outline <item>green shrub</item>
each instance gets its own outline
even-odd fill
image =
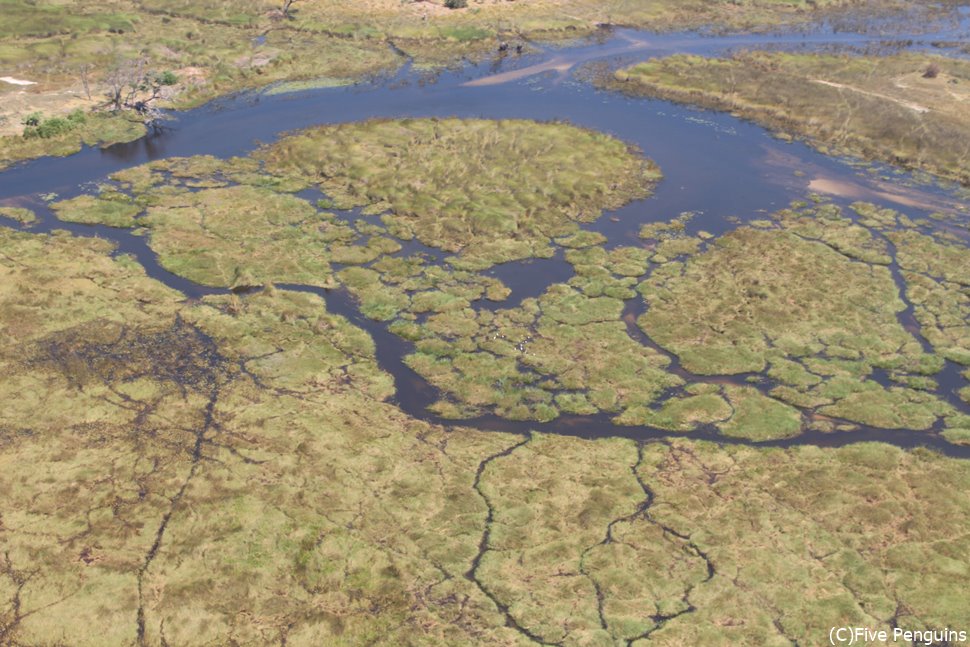
[[[78,109],[71,113],[65,118],[55,117],[43,120],[41,113],[33,113],[24,119],[25,127],[23,133],[23,138],[39,138],[46,139],[56,137],[68,132],[86,121],[86,116],[82,110]]]
[[[160,85],[175,85],[178,81],[177,76],[174,72],[170,71],[165,71],[158,76],[157,80]]]
[[[445,5],[448,9],[452,9],[467,8],[467,0],[445,0]]]
[[[72,122],[62,118],[51,118],[43,122],[37,127],[38,135],[42,138],[48,138],[60,135],[72,129],[74,125]]]

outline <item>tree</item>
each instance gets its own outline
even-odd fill
[[[128,108],[144,82],[146,61],[142,59],[135,60],[120,60],[109,73],[106,79],[108,89],[106,93],[108,104],[112,110],[119,111]]]
[[[292,6],[297,0],[283,0],[282,13],[285,18],[292,19],[293,17],[290,12]]]
[[[162,86],[175,84],[175,75],[169,72],[159,74],[148,70],[146,58],[132,60],[130,59],[120,61],[108,75],[106,80],[108,87],[107,93],[108,105],[113,111],[132,110],[141,114],[146,125],[153,125],[161,119],[162,113],[153,103],[161,96]]]
[[[89,63],[84,63],[79,68],[79,76],[88,100],[91,100],[90,76],[93,66]]]

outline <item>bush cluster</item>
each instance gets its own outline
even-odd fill
[[[45,139],[55,137],[70,131],[86,121],[86,116],[80,108],[69,114],[66,118],[54,117],[46,119],[38,112],[33,113],[24,119],[24,127],[23,137],[28,138],[41,138]]]
[[[171,71],[165,71],[158,75],[157,80],[158,83],[163,86],[174,85],[176,84],[178,80],[176,74]]]

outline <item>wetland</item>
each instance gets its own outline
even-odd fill
[[[845,150],[937,173],[936,177],[824,152],[735,117],[624,91],[641,65],[713,65],[709,56],[774,57],[730,52],[753,37],[659,35],[619,29],[566,47],[426,73],[413,53],[412,67],[359,85],[241,94],[177,114],[168,128],[126,144],[26,162],[0,173],[1,488],[8,502],[0,517],[0,644],[556,644],[815,644],[833,624],[920,629],[960,625],[970,614],[958,575],[967,570],[964,521],[970,513],[970,221],[959,163],[921,154],[919,165],[850,146]],[[796,50],[866,46],[874,37],[818,29],[811,37],[758,35],[759,46]],[[936,59],[918,42],[886,62],[918,70]]]

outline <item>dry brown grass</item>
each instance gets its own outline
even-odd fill
[[[970,62],[916,53],[882,57],[813,55],[753,52],[739,54],[730,59],[709,59],[693,56],[675,56],[639,64],[618,72],[615,79],[605,83],[610,87],[733,112],[779,131],[806,137],[825,152],[843,152],[925,170],[970,184],[970,98]],[[927,64],[937,65],[940,71],[933,78],[924,75]]]
[[[37,110],[54,117],[101,101],[109,73],[120,61],[144,58],[150,69],[174,71],[179,80],[168,96],[170,106],[190,106],[227,93],[280,81],[357,78],[399,66],[403,62],[389,44],[415,58],[418,65],[450,65],[465,57],[479,58],[494,51],[499,40],[570,39],[591,33],[604,23],[658,30],[709,27],[728,30],[759,30],[815,20],[843,6],[833,0],[754,0],[742,3],[725,0],[708,0],[687,5],[676,0],[517,0],[473,0],[466,9],[448,10],[438,1],[369,0],[352,3],[323,0],[296,3],[291,20],[281,18],[279,1],[243,0],[188,2],[181,0],[145,0],[135,4],[114,0],[95,2],[88,0],[2,0],[0,7],[5,19],[0,28],[0,69],[37,84],[24,88],[0,83],[0,136],[17,136],[23,117]],[[894,0],[869,11],[884,14],[903,9],[932,14],[943,10],[910,0]],[[0,139],[0,161],[22,159],[44,153],[15,146],[13,139]],[[57,155],[75,150],[54,142],[46,142]],[[105,141],[118,136],[108,131]]]

